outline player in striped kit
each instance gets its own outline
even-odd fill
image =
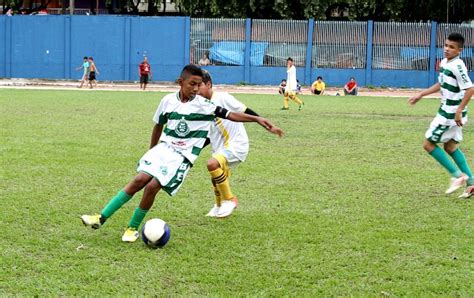
[[[445,194],[451,194],[467,183],[467,187],[463,193],[458,198],[467,198],[474,194],[474,179],[465,157],[458,144],[463,140],[462,130],[462,126],[467,123],[467,106],[474,92],[474,87],[468,75],[466,67],[463,61],[459,57],[464,45],[464,37],[458,33],[451,33],[446,39],[444,47],[444,54],[445,58],[441,61],[438,82],[429,88],[414,96],[409,99],[409,104],[414,105],[424,96],[440,91],[442,96],[441,105],[436,116],[431,123],[429,128],[426,132],[423,147],[434,158],[448,171],[451,176],[451,183]],[[443,143],[444,147],[444,151],[437,146],[436,143]],[[452,157],[454,163],[449,159],[448,154]]]
[[[197,94],[202,83],[202,70],[194,65],[186,65],[183,70],[178,81],[180,88],[178,92],[166,95],[161,101],[153,119],[155,125],[152,132],[150,149],[140,159],[137,170],[138,174],[114,197],[108,202],[100,214],[80,216],[84,225],[97,229],[140,190],[144,189],[143,196],[139,205],[135,210],[125,232],[122,237],[123,242],[134,242],[139,238],[138,228],[149,210],[152,206],[156,195],[161,188],[171,196],[176,194],[193,164],[204,146],[210,130],[212,121],[217,117],[234,121],[247,122],[257,122],[272,133],[282,136],[283,132],[279,128],[274,126],[266,119],[241,113],[230,112],[224,108],[215,105]]]
[[[213,207],[206,216],[221,218],[229,216],[237,206],[238,202],[236,197],[232,193],[229,180],[231,173],[231,169],[245,160],[248,154],[249,148],[249,140],[243,123],[235,122],[219,118],[215,118],[211,128],[209,137],[212,150],[212,156],[207,163],[207,167],[210,174],[215,196],[215,203]],[[251,115],[257,116],[259,115],[247,107],[227,92],[216,92],[212,89],[213,83],[209,72],[203,69],[203,82],[198,94],[208,99],[217,106],[220,106],[232,112],[242,112]]]

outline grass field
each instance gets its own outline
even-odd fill
[[[103,295],[214,296],[472,296],[474,292],[474,201],[443,195],[448,183],[448,175],[421,147],[424,133],[439,105],[439,100],[424,99],[416,107],[408,107],[406,98],[342,97],[304,97],[306,108],[299,113],[293,103],[291,111],[279,111],[283,100],[277,95],[235,95],[242,101],[286,130],[286,137],[281,140],[254,124],[246,124],[251,142],[251,151],[246,162],[236,169],[232,178],[233,191],[239,196],[240,206],[232,216],[224,221],[204,217],[214,202],[205,163],[210,154],[209,149],[204,150],[177,196],[172,198],[161,192],[147,218],[159,217],[171,224],[172,238],[164,249],[150,250],[141,242],[125,245],[120,238],[142,194],[138,195],[120,210],[99,230],[86,229],[79,220],[80,214],[96,212],[135,175],[136,162],[147,149],[152,126],[152,118],[162,93],[10,90],[5,89],[0,92],[1,149],[0,198],[2,235],[0,239],[0,295],[41,296]],[[464,152],[474,168],[474,132],[469,124],[465,130]]]

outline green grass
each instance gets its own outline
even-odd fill
[[[404,98],[332,97],[304,97],[306,108],[299,113],[292,102],[291,111],[279,111],[283,99],[276,95],[235,95],[242,101],[286,130],[286,137],[281,140],[254,124],[246,124],[251,142],[251,150],[247,161],[235,170],[231,182],[240,200],[239,209],[227,220],[214,220],[204,216],[214,202],[205,163],[210,154],[208,149],[204,150],[177,196],[172,198],[161,192],[147,218],[160,217],[171,225],[172,237],[165,249],[150,250],[143,243],[125,244],[119,239],[142,194],[138,195],[114,215],[102,229],[96,231],[83,227],[79,218],[80,214],[98,212],[110,198],[134,176],[136,163],[148,147],[154,112],[163,93],[7,90],[0,92],[0,150],[1,154],[0,199],[2,235],[0,239],[0,295],[43,296],[99,295],[302,296],[472,296],[474,292],[474,241],[473,200],[461,200],[443,195],[449,176],[421,147],[424,133],[440,103],[436,100],[424,100],[414,107],[409,107]],[[468,124],[462,148],[474,167],[474,133]]]

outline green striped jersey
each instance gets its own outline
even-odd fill
[[[440,71],[438,81],[441,87],[441,93],[442,97],[441,102],[441,106],[438,112],[438,118],[443,119],[446,125],[456,125],[454,121],[455,113],[465,94],[465,90],[473,86],[464,63],[458,56],[450,60],[446,58],[443,59],[440,64]],[[463,112],[463,123],[467,115],[467,107]]]
[[[156,123],[165,125],[163,132],[160,138],[160,142],[165,142],[185,157],[193,164],[204,146],[205,141],[208,136],[211,126],[211,124],[215,117],[216,106],[208,100],[198,95],[188,102],[182,102],[179,98],[179,92],[170,94],[163,97],[152,120]]]

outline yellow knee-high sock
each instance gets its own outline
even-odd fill
[[[231,191],[230,186],[229,180],[222,169],[220,168],[217,169],[209,172],[212,178],[214,184],[215,182],[215,186],[219,192],[221,197],[221,199],[228,200],[232,199],[233,195]]]
[[[289,108],[289,100],[287,95],[285,95],[284,100],[284,108],[287,109]]]
[[[213,188],[215,196],[215,203],[219,208],[221,205],[221,201],[222,201],[220,193],[216,186],[215,181],[211,179],[213,186]]]
[[[295,95],[291,97],[289,97],[299,105],[303,104],[302,103],[302,101]]]

